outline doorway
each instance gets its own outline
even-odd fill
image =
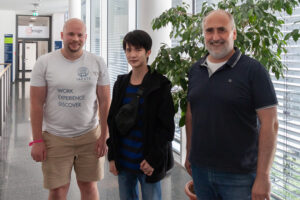
[[[44,54],[48,53],[48,41],[34,41],[22,40],[18,42],[18,55],[19,53],[18,60],[18,76],[17,76],[19,80],[29,81],[31,77],[31,72],[36,61],[38,57],[39,57]]]
[[[43,16],[35,17],[23,15],[17,15],[17,37],[16,60],[16,81],[30,81],[31,72],[38,57],[51,51],[51,16]]]

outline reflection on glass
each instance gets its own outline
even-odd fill
[[[81,0],[81,19],[84,23],[85,25],[86,23],[86,0]]]
[[[125,54],[122,47],[122,42],[124,37],[128,31],[128,0],[109,0],[108,3],[108,67],[110,75],[111,84],[112,87],[117,77],[117,75],[127,73],[128,71],[127,62]]]
[[[100,9],[100,0],[91,0],[91,52],[99,56],[100,56]]]

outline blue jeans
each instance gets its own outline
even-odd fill
[[[137,174],[131,173],[123,170],[119,172],[118,177],[120,200],[139,200],[138,180],[140,182],[142,195],[142,199],[145,200],[161,200],[161,186],[160,181],[155,183],[146,183],[145,178],[146,180],[146,175],[142,174]]]
[[[198,200],[251,200],[251,192],[252,188],[256,175],[255,173],[241,174],[222,172],[209,168],[203,168],[192,164],[191,169],[192,167],[192,175],[194,183],[194,187]]]

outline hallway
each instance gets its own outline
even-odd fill
[[[38,200],[47,199],[48,191],[42,188],[42,175],[40,163],[35,163],[31,158],[28,144],[31,140],[31,130],[29,114],[29,82],[21,83],[13,84],[11,104],[8,110],[8,118],[6,122],[5,130],[3,130],[0,140],[0,200]],[[184,192],[184,186],[187,181],[191,179],[182,166],[176,164],[169,174],[162,182],[162,186],[163,200],[185,200],[187,197]],[[97,184],[100,192],[100,200],[119,200],[117,182],[117,178],[108,172],[108,164],[106,161],[105,170],[105,178]],[[79,190],[76,185],[74,173],[72,175],[72,181],[68,195],[68,199],[73,200],[80,200],[80,195]]]

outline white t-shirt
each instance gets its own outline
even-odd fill
[[[84,51],[81,57],[73,61],[68,60],[62,55],[61,50],[57,50],[57,51],[41,56],[37,61],[33,69],[31,77],[31,86],[42,87],[47,85],[47,92],[46,101],[44,106],[43,123],[43,130],[58,136],[69,137],[73,137],[81,135],[95,128],[98,124],[98,119],[97,115],[98,111],[96,89],[97,85],[109,85],[109,77],[106,65],[103,59],[88,52]]]
[[[217,63],[212,62],[207,59],[209,58],[206,58],[206,62],[208,67],[210,70],[210,76],[222,66],[227,62],[227,60],[223,62]]]

